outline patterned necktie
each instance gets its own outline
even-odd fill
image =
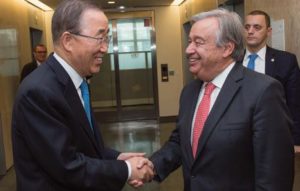
[[[198,107],[196,115],[194,122],[193,134],[192,147],[193,154],[194,158],[195,158],[197,151],[198,144],[199,138],[202,132],[203,127],[209,113],[210,104],[210,100],[211,94],[215,88],[216,86],[212,83],[210,82],[206,85],[204,94],[202,99]]]
[[[254,70],[255,66],[255,59],[259,56],[256,54],[252,54],[250,55],[249,56],[249,61],[247,67],[248,68],[252,70]]]
[[[83,80],[83,81],[80,86],[82,97],[84,102],[84,106],[85,112],[86,114],[91,127],[92,128],[91,116],[90,101],[89,90],[88,85],[86,81],[87,80]]]

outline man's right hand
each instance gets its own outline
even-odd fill
[[[153,170],[153,165],[151,161],[146,158],[142,157],[133,157],[127,160],[130,163],[132,172],[131,173],[131,177],[130,177],[128,182],[129,184],[130,185],[136,188],[142,186],[144,183],[152,181],[154,175]]]

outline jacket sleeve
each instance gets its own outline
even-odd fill
[[[289,69],[286,81],[286,84],[284,84],[285,92],[286,92],[287,104],[291,113],[293,120],[292,133],[294,141],[294,145],[300,145],[300,94],[300,72],[296,56],[292,54],[289,57],[290,68]]]
[[[280,83],[276,81],[272,81],[261,94],[257,100],[256,106],[254,110],[253,119],[253,143],[255,171],[255,190],[258,191],[262,190],[275,191],[291,191],[293,186],[294,172],[294,155],[292,139],[289,129],[292,125],[287,106],[286,107],[283,88]]]

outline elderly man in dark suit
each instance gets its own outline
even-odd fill
[[[294,155],[292,139],[289,129],[292,125],[288,110],[285,102],[283,88],[279,82],[270,77],[250,70],[244,67],[241,62],[237,62],[244,53],[243,40],[243,27],[239,17],[236,13],[220,9],[198,14],[192,18],[193,24],[189,36],[189,44],[186,50],[189,66],[189,70],[198,78],[185,86],[180,97],[180,108],[176,127],[166,144],[150,158],[153,163],[156,174],[155,179],[162,182],[172,171],[182,165],[185,191],[257,191],[261,190],[268,191],[292,191],[294,166]]]
[[[250,59],[250,55],[257,55],[253,66],[254,66],[253,70],[270,76],[280,81],[284,88],[287,104],[290,111],[292,115],[293,123],[292,129],[291,129],[294,141],[295,148],[295,152],[300,152],[300,83],[300,72],[296,56],[294,54],[284,51],[277,50],[267,46],[267,39],[271,34],[272,30],[270,22],[270,18],[268,14],[263,11],[259,10],[252,11],[246,16],[244,25],[245,29],[245,37],[247,46],[243,64],[247,67]]]
[[[52,19],[52,31],[54,46],[54,54],[50,55],[48,59],[21,83],[16,98],[13,113],[12,130],[14,162],[18,191],[82,191],[86,190],[95,191],[120,191],[127,181],[133,182],[138,185],[150,180],[153,175],[151,164],[147,159],[143,157],[143,153],[121,153],[115,150],[105,147],[102,137],[90,106],[88,87],[86,83],[86,77],[99,72],[103,56],[107,52],[109,40],[108,31],[108,19],[98,5],[87,0],[65,0],[56,9]],[[144,164],[142,168],[137,166]]]
[[[20,82],[22,82],[23,79],[39,66],[46,60],[47,56],[47,49],[43,44],[39,44],[34,47],[33,52],[34,60],[31,62],[25,65],[24,66],[21,72]]]

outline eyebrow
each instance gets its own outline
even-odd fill
[[[102,29],[98,30],[97,35],[100,34],[104,34],[102,33],[108,34],[110,30],[109,28],[107,29]]]
[[[258,24],[251,24],[253,25],[249,24],[245,24],[245,27],[251,27],[249,26],[258,27],[264,27],[262,25]]]

